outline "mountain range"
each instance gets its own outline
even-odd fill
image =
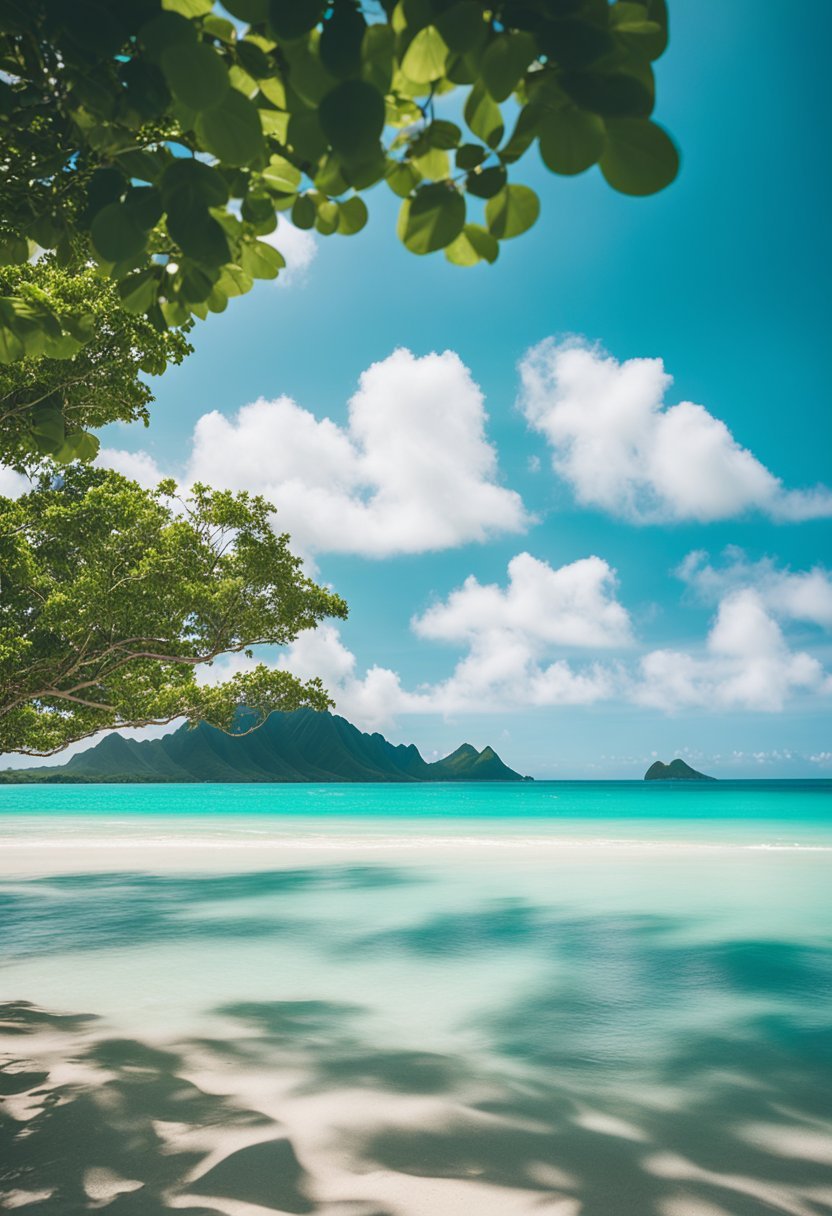
[[[263,725],[249,734],[230,735],[202,722],[194,728],[184,726],[159,739],[137,741],[114,733],[63,765],[1,772],[0,780],[7,783],[26,782],[333,782],[516,781],[529,780],[505,765],[491,746],[479,751],[467,742],[441,761],[426,762],[415,745],[392,745],[380,733],[365,734],[339,715],[306,709],[272,713]]]

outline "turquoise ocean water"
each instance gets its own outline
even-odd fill
[[[0,1076],[0,1203],[31,1213],[214,1213],[315,1212],[327,1216],[513,1216],[741,1216],[832,1213],[832,782],[725,782],[702,786],[545,782],[512,786],[0,786],[0,996],[5,1064]]]

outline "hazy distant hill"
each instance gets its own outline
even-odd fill
[[[18,771],[8,770],[1,775],[3,781],[116,782],[242,782],[507,781],[525,780],[520,774],[508,768],[490,746],[479,752],[467,743],[442,760],[428,764],[414,745],[392,745],[380,733],[365,734],[340,716],[303,709],[288,713],[273,713],[260,728],[248,735],[229,735],[203,723],[192,729],[185,726],[160,739],[137,741],[114,734],[60,766]]]
[[[686,780],[713,781],[717,779],[694,770],[682,760],[678,758],[673,760],[668,764],[658,761],[654,762],[647,771],[644,778],[645,781],[662,780]]]

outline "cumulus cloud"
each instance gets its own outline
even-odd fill
[[[382,729],[403,715],[477,713],[537,706],[587,705],[612,696],[619,678],[614,665],[563,657],[561,651],[622,648],[632,643],[629,615],[616,598],[615,571],[595,556],[556,569],[524,552],[509,562],[507,586],[483,585],[472,578],[411,622],[413,630],[421,639],[461,645],[464,650],[447,679],[406,688],[397,672],[377,664],[360,673],[355,656],[345,645],[338,628],[329,624],[304,633],[278,657],[275,664],[305,679],[318,674],[332,695],[338,712],[365,729]],[[237,655],[228,663],[215,665],[211,678],[223,678],[258,662]]]
[[[750,561],[744,551],[732,545],[724,550],[722,564],[712,564],[707,553],[700,550],[689,553],[677,570],[677,575],[707,602],[715,602],[731,592],[748,587],[753,588],[760,600],[779,619],[811,623],[825,629],[832,629],[832,572],[819,565],[807,571],[792,571],[767,557],[755,562]]]
[[[683,649],[637,647],[629,613],[619,599],[616,572],[596,555],[558,567],[522,552],[509,561],[505,584],[482,584],[472,576],[411,621],[412,632],[424,642],[455,646],[460,653],[447,677],[408,688],[397,671],[377,664],[362,671],[334,624],[304,633],[275,662],[305,679],[318,674],[335,699],[337,711],[365,729],[385,729],[402,716],[417,714],[457,715],[609,703],[633,705],[672,713],[687,710],[776,712],[797,695],[832,695],[832,680],[816,657],[790,644],[783,626],[806,610],[802,604],[777,608],[754,586],[726,586],[717,596],[714,616],[703,642]],[[218,667],[218,675],[245,668],[251,661],[236,655],[232,667]]]
[[[666,649],[652,651],[641,659],[639,675],[632,687],[631,698],[635,703],[673,711],[685,708],[742,709],[757,711],[779,711],[795,693],[828,693],[832,691],[832,683],[818,660],[806,652],[791,649],[780,626],[758,591],[748,587],[730,592],[721,600],[702,655]]]
[[[105,448],[100,451],[97,463],[124,475],[147,489],[154,489],[165,475],[152,456],[144,452],[131,452],[121,449]]]
[[[700,405],[687,401],[668,406],[664,400],[673,381],[659,358],[636,358],[620,363],[598,347],[577,339],[547,340],[529,350],[520,363],[521,388],[518,404],[531,427],[545,436],[551,447],[554,470],[570,485],[578,502],[639,523],[690,520],[705,522],[734,517],[756,509],[778,520],[793,521],[832,516],[832,491],[823,486],[808,490],[788,490],[755,456],[736,441],[724,423]]]
[[[603,559],[593,556],[556,568],[524,552],[514,557],[508,564],[508,584],[505,589],[495,584],[482,585],[472,575],[443,602],[435,604],[413,622],[415,632],[421,637],[452,642],[473,642],[483,638],[506,641],[517,637],[538,649],[553,645],[604,648],[627,646],[632,640],[630,619],[627,612],[617,599],[615,573]]]
[[[216,411],[203,416],[196,425],[187,477],[221,487],[261,492],[278,506],[278,526],[290,533],[296,546],[304,553],[341,552],[376,557],[443,549],[526,528],[529,520],[519,495],[499,484],[496,451],[485,435],[486,417],[482,394],[458,356],[450,351],[418,358],[401,348],[363,373],[343,427],[328,418],[319,419],[288,397],[253,402],[231,419]]]

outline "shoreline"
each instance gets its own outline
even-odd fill
[[[797,842],[674,841],[618,838],[573,838],[530,836],[311,836],[306,837],[239,839],[199,837],[75,837],[30,839],[0,836],[0,878],[40,877],[73,873],[134,872],[138,870],[174,872],[244,872],[288,869],[314,865],[381,864],[394,858],[399,865],[476,865],[500,862],[508,853],[513,863],[534,867],[589,863],[689,861],[697,857],[708,860],[769,858],[774,854],[820,860],[832,851],[832,846]]]

